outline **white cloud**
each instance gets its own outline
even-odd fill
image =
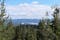
[[[35,4],[35,5],[40,3],[36,2],[38,1],[35,1],[31,3],[34,4]]]
[[[51,12],[50,14],[51,10],[50,6],[44,5],[42,5],[37,2],[32,2],[31,4],[25,3],[19,4],[14,6],[10,5],[7,5],[6,10],[7,8],[7,13],[12,17],[10,18],[17,19],[21,19],[19,18],[26,19],[24,18],[29,19],[39,19],[43,17],[45,17],[47,11],[48,11],[50,16],[49,17],[51,16]]]

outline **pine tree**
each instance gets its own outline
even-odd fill
[[[4,26],[8,26],[6,24],[7,18],[8,20],[8,15],[6,18],[5,9],[5,5],[4,4],[5,0],[0,0],[0,30],[5,31],[3,30],[7,27]]]
[[[20,25],[16,27],[17,29],[17,40],[25,40],[25,32],[26,32],[24,27],[26,27],[24,25]]]
[[[44,35],[43,34],[45,33],[43,33],[45,29],[45,22],[43,18],[39,23],[39,27],[37,33],[37,40],[44,40]]]
[[[38,40],[53,40],[54,36],[54,34],[50,26],[50,19],[48,17],[48,12],[46,15],[46,18],[41,20],[39,24],[38,36]]]
[[[54,20],[52,22],[52,26],[51,26],[53,30],[53,32],[54,32],[56,36],[54,40],[58,40],[57,36],[58,32],[59,23],[58,18],[59,13],[59,9],[56,7],[54,11],[53,18],[54,16]]]
[[[5,33],[4,37],[5,35],[5,40],[13,40],[15,37],[15,27],[14,27],[11,19],[10,19],[4,32]]]
[[[26,36],[27,40],[37,40],[36,35],[36,29],[32,27],[34,26],[28,26],[27,32]]]
[[[3,1],[1,0],[1,4],[0,7],[1,5],[0,12],[1,10],[0,17],[0,30],[3,30],[4,26],[3,28],[3,25],[5,21],[4,17],[5,15],[5,9],[4,4],[4,0]]]
[[[5,28],[6,28],[4,24],[5,24],[6,20],[8,17],[4,17],[6,16],[5,13],[5,5],[4,4],[5,0],[0,0],[0,40],[4,40],[5,38],[4,39],[5,32],[4,34]]]
[[[49,16],[47,11],[46,16],[46,21],[45,22],[46,28],[45,28],[47,32],[48,36],[47,35],[47,40],[53,40],[55,35],[54,34],[52,29],[51,28],[50,23],[50,19],[47,17]]]
[[[4,4],[4,0],[3,1],[2,0],[0,1],[1,3],[0,7],[1,5],[0,12],[1,10],[0,17],[0,21],[2,22],[0,22],[2,25],[3,18],[5,15],[5,9]]]

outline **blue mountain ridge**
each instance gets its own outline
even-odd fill
[[[39,23],[39,19],[12,19],[13,24],[15,25],[24,24],[28,24],[37,25]]]

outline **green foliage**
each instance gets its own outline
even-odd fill
[[[17,29],[17,34],[16,34],[18,38],[16,39],[19,40],[37,40],[36,35],[36,31],[33,27],[25,25],[21,25],[16,27]]]
[[[0,35],[1,39],[0,40],[2,39],[3,40],[12,40],[13,39],[15,35],[15,31],[14,27],[9,27],[6,31],[6,29],[2,32],[0,32]]]
[[[12,40],[15,36],[14,37],[15,33],[15,29],[12,23],[11,24],[11,20],[7,25],[7,26],[5,26],[6,24],[5,23],[8,17],[4,17],[7,15],[5,15],[5,11],[4,2],[6,0],[1,0],[1,8],[0,12],[1,10],[0,17],[0,40]]]
[[[54,40],[59,40],[59,37],[60,33],[59,35],[60,29],[59,31],[60,27],[59,23],[60,25],[59,21],[60,23],[59,19],[60,21],[58,14],[59,16],[59,9],[57,8],[56,7],[53,15],[54,19],[52,23],[53,31],[56,35],[56,39]]]
[[[39,25],[24,25],[26,24],[23,25],[21,24],[17,26],[14,26],[11,19],[9,21],[7,25],[7,26],[5,26],[6,24],[5,23],[8,17],[5,18],[4,15],[5,17],[5,9],[4,5],[4,1],[5,0],[1,1],[1,7],[0,20],[0,40],[60,40],[60,20],[58,20],[58,17],[59,9],[56,8],[53,15],[54,19],[51,23],[50,20],[51,19],[42,19],[39,23]],[[45,16],[48,16],[48,12],[47,15]]]

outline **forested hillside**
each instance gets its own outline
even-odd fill
[[[6,15],[5,14],[6,12],[5,12],[5,5],[4,5],[4,2],[5,0],[1,1],[1,5],[0,6],[2,7],[0,9],[1,12],[0,12],[0,40],[60,40],[60,21],[58,15],[59,15],[59,8],[56,7],[54,10],[52,17],[53,16],[53,20],[52,20],[48,18],[48,12],[46,14],[47,19],[42,18],[38,24],[38,25],[32,25],[32,24],[20,24],[20,25],[14,26],[14,24],[12,23],[12,19],[11,18],[9,19],[9,16],[5,17]],[[9,20],[8,19],[9,19]],[[51,21],[50,20],[51,20]]]

